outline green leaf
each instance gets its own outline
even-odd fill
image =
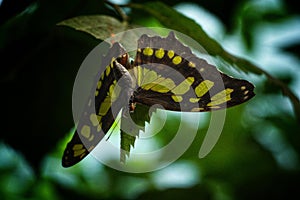
[[[109,16],[103,15],[90,15],[86,16],[80,16],[65,20],[57,24],[57,25],[66,26],[73,28],[76,30],[82,31],[91,35],[98,39],[103,40],[104,40],[110,37],[115,34],[126,30],[127,26],[127,22],[121,22],[115,18]]]
[[[121,150],[120,161],[124,163],[126,162],[126,156],[129,157],[130,153],[131,147],[134,147],[135,139],[139,136],[139,132],[145,130],[145,124],[146,122],[150,122],[150,119],[152,114],[155,109],[154,109],[150,111],[148,106],[138,104],[135,109],[134,112],[129,114],[131,116],[128,116],[128,113],[123,114],[121,120]]]
[[[131,134],[128,134],[122,130],[121,131],[121,148],[120,161],[123,163],[127,162],[126,161],[126,156],[129,157],[130,153],[131,147],[134,148],[134,147],[136,136],[132,136]]]

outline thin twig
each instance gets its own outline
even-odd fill
[[[115,10],[121,17],[123,21],[124,22],[128,22],[128,20],[129,18],[120,6],[111,2],[107,0],[105,1],[108,5],[112,6]]]

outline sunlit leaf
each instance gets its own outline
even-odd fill
[[[93,36],[98,39],[103,40],[112,36],[117,33],[124,31],[127,27],[125,22],[123,23],[113,17],[102,15],[90,15],[86,16],[80,16],[65,20],[57,24],[60,25],[67,26],[75,29],[81,31],[85,32]]]

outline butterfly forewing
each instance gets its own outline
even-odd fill
[[[165,39],[158,36],[150,37],[146,35],[141,36],[138,42],[138,48],[132,75],[135,77],[138,87],[134,93],[135,101],[144,104],[151,106],[155,104],[159,104],[168,110],[198,112],[222,109],[243,103],[254,96],[253,89],[253,85],[247,81],[233,78],[222,73],[214,66],[207,63],[206,61],[195,56],[188,47],[184,46],[175,36],[172,31]]]

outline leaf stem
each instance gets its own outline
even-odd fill
[[[300,124],[300,102],[298,98],[288,86],[280,80],[274,77],[269,73],[246,59],[240,58],[229,53],[223,49],[223,51],[220,57],[228,62],[236,65],[241,69],[245,69],[255,74],[261,74],[265,75],[270,83],[280,88],[283,94],[289,98],[291,102],[297,119]]]

